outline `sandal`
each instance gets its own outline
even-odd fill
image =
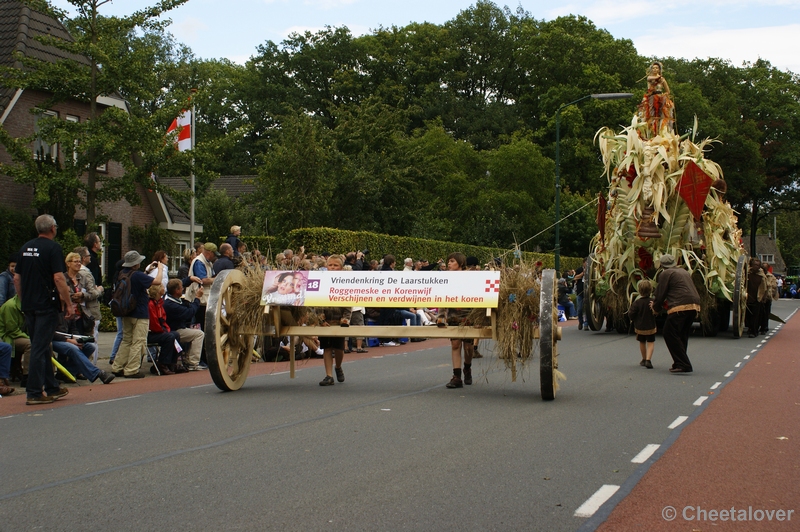
[[[368,353],[368,350],[361,348],[356,350],[357,353]]]

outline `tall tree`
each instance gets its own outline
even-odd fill
[[[131,204],[139,201],[135,183],[146,183],[153,168],[173,154],[163,141],[163,125],[180,107],[163,107],[150,113],[132,113],[117,107],[103,107],[97,103],[104,96],[120,96],[134,100],[153,99],[160,88],[155,67],[158,57],[152,34],[161,32],[169,22],[158,17],[188,0],[162,0],[152,7],[138,11],[126,17],[105,17],[99,10],[111,0],[69,0],[76,14],[71,16],[42,0],[26,0],[31,7],[60,21],[70,33],[71,39],[40,37],[42,42],[65,52],[68,58],[54,62],[18,55],[23,68],[5,68],[1,71],[8,86],[40,90],[51,96],[41,106],[42,112],[57,102],[78,101],[89,105],[88,121],[70,122],[53,118],[42,120],[38,137],[50,144],[58,143],[65,148],[57,161],[52,161],[46,169],[40,159],[30,154],[29,139],[13,139],[4,131],[0,131],[0,140],[12,155],[16,164],[3,168],[18,181],[36,185],[38,207],[50,200],[51,191],[70,189],[81,191],[74,199],[86,209],[88,225],[93,225],[98,214],[97,207],[100,202],[127,199]],[[116,161],[125,168],[125,178],[118,178],[97,169],[110,161]]]

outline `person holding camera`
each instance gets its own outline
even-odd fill
[[[345,262],[345,266],[350,266],[353,271],[359,271],[364,270],[364,259],[366,254],[368,254],[368,249],[364,249],[366,250],[356,252],[354,251],[347,253]]]
[[[67,319],[62,311],[52,342],[52,347],[60,363],[76,378],[85,378],[91,382],[95,382],[98,378],[103,384],[108,384],[116,378],[113,374],[97,368],[91,361],[95,356],[97,346],[92,335],[93,330],[87,330],[82,325],[82,319]]]
[[[130,378],[143,378],[144,374],[140,372],[141,362],[140,355],[146,348],[149,325],[149,297],[147,291],[151,285],[158,285],[162,284],[163,270],[155,260],[150,265],[158,271],[154,279],[140,270],[141,262],[146,258],[135,250],[131,250],[125,254],[120,276],[130,274],[131,294],[136,302],[135,310],[122,318],[123,324],[123,338],[111,369],[115,375]]]

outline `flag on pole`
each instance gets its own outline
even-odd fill
[[[191,118],[191,110],[184,110],[177,118],[173,120],[167,131],[167,135],[171,134],[172,132],[177,131],[176,144],[177,149],[181,152],[192,149]]]

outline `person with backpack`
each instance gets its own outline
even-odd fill
[[[112,371],[115,376],[129,378],[141,378],[145,375],[140,372],[141,360],[141,354],[146,349],[149,326],[149,311],[148,307],[149,297],[147,291],[151,285],[159,285],[162,281],[163,270],[159,268],[155,279],[140,271],[141,262],[146,258],[133,249],[125,254],[122,270],[119,274],[110,306],[114,314],[123,318],[123,337],[112,367]],[[158,263],[152,263],[153,267],[157,267]]]

